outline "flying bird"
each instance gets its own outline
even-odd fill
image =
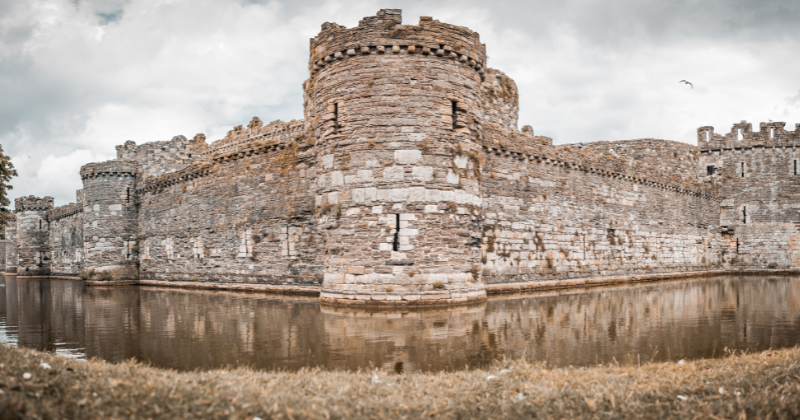
[[[693,84],[685,80],[681,80],[681,81],[678,82],[680,83],[684,83],[690,85],[693,90]]]

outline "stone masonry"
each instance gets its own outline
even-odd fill
[[[762,267],[800,267],[800,166],[800,128],[788,133],[781,123],[762,124],[757,134],[748,123],[736,124],[730,135],[719,136],[709,126],[698,129],[698,147],[665,140],[645,139],[553,146],[551,138],[535,135],[530,125],[518,129],[519,92],[512,78],[487,66],[486,48],[475,31],[422,17],[417,25],[403,25],[400,10],[386,9],[350,28],[327,22],[310,42],[309,77],[304,84],[305,120],[265,124],[258,118],[232,129],[225,138],[208,144],[203,134],[138,145],[131,140],[117,147],[117,160],[84,165],[80,174],[84,186],[75,203],[52,209],[52,198],[25,197],[16,201],[15,221],[6,230],[4,269],[23,275],[63,275],[95,280],[130,279],[190,282],[209,282],[316,288],[324,304],[450,304],[484,300],[486,285],[524,283],[598,277]]]

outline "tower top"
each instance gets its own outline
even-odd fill
[[[324,23],[319,34],[310,40],[310,51],[309,68],[312,73],[320,70],[330,63],[358,55],[383,54],[422,54],[460,61],[482,73],[486,66],[486,58],[485,45],[480,42],[479,34],[465,27],[442,23],[429,17],[421,17],[418,25],[402,25],[401,9],[382,9],[374,16],[366,17],[359,22],[359,26],[349,29],[335,23]]]
[[[42,198],[31,195],[25,197],[15,198],[15,212],[30,211],[44,211],[53,209],[54,205],[53,197],[47,196]]]
[[[784,130],[785,122],[763,122],[759,124],[759,131],[753,131],[752,124],[744,120],[739,123],[733,125],[730,132],[724,135],[716,134],[712,126],[698,127],[698,146],[701,151],[710,150],[747,148],[752,147],[783,147],[800,145],[800,124],[796,124],[795,131]]]

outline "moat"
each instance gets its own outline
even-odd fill
[[[252,293],[215,292],[147,287],[85,287],[80,281],[8,277],[0,277],[0,342],[82,358],[97,358],[116,363],[131,358],[160,367],[188,370],[247,365],[260,369],[295,370],[304,367],[351,370],[373,366],[400,372],[449,370],[483,367],[503,358],[543,361],[558,366],[636,361],[708,358],[723,355],[726,348],[751,351],[800,345],[800,277],[722,277],[497,297],[482,305],[424,310],[368,310],[320,306],[316,298],[291,298]]]

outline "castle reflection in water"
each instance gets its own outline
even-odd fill
[[[288,298],[257,294],[195,291],[141,287],[84,288],[79,281],[5,277],[0,283],[0,342],[82,357],[95,357],[115,362],[133,358],[157,366],[188,370],[243,365],[264,369],[295,369],[318,366],[333,369],[381,368],[392,371],[445,370],[490,366],[494,359],[525,359],[558,365],[588,365],[599,363],[713,357],[723,354],[725,348],[758,350],[800,345],[800,280],[784,277],[729,277],[494,298],[479,306],[421,310],[374,310],[320,307],[315,298]]]

